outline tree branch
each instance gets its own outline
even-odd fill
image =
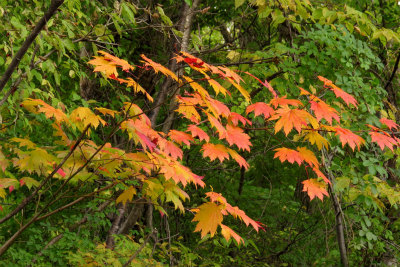
[[[52,0],[50,4],[49,8],[42,18],[38,22],[33,30],[30,34],[26,39],[19,50],[14,57],[12,61],[5,72],[0,80],[0,92],[2,91],[10,78],[15,69],[17,68],[21,60],[34,40],[44,27],[49,19],[54,15],[60,5],[63,4],[64,0]]]

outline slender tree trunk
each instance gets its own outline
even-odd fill
[[[332,182],[329,185],[329,192],[332,202],[335,213],[336,231],[337,235],[337,239],[339,250],[341,256],[341,260],[342,266],[347,267],[349,266],[345,236],[344,229],[343,216],[343,212],[341,206],[339,197],[335,193],[333,189],[333,185],[335,181],[333,174],[330,170],[331,162],[333,154],[328,155],[328,154],[324,148],[322,151],[325,159],[323,162],[323,165],[327,172],[328,179]]]
[[[108,233],[108,235],[106,241],[106,247],[109,248],[113,249],[115,245],[114,235],[118,233],[120,227],[120,223],[124,215],[126,209],[126,205],[124,205],[120,203],[118,209],[118,214],[113,223]]]
[[[182,9],[179,30],[184,33],[182,38],[181,43],[177,42],[173,42],[171,46],[171,58],[174,52],[174,49],[182,50],[183,51],[187,51],[190,39],[191,28],[195,11],[200,1],[201,0],[194,0],[191,7],[188,6],[186,2],[183,1],[183,5]],[[166,78],[160,89],[159,93],[157,97],[154,102],[154,108],[150,114],[149,113],[149,118],[152,124],[153,128],[156,126],[156,122],[162,103],[166,100],[167,96],[170,91],[172,83],[171,79]],[[171,71],[176,72],[177,70],[177,64],[175,60],[171,60],[171,61],[168,67]],[[171,125],[170,119],[167,118],[165,123]],[[163,127],[163,130],[167,128],[169,127]]]
[[[338,244],[341,257],[341,262],[344,267],[348,267],[349,265],[348,261],[346,244],[344,231],[344,227],[342,217],[343,219],[343,214],[340,203],[339,199],[336,195],[333,190],[332,185],[330,185],[329,188],[330,197],[331,197],[335,212],[336,227],[337,239]]]
[[[191,29],[195,12],[196,9],[200,2],[200,0],[194,0],[191,7],[190,8],[186,8],[186,14],[185,19],[183,25],[183,36],[181,46],[181,51],[183,51],[187,52],[189,44]],[[174,93],[172,96],[172,100],[169,107],[169,112],[168,116],[164,122],[162,132],[166,133],[171,129],[175,116],[175,111],[177,107],[177,103],[175,99],[175,96],[180,92],[176,89]],[[183,73],[183,69],[181,69],[177,72],[177,76],[180,77]]]

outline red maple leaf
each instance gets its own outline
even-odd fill
[[[235,112],[231,112],[228,120],[235,126],[237,126],[239,122],[239,121],[245,126],[247,122],[247,124],[252,125],[252,122],[246,118]]]
[[[371,135],[371,140],[372,142],[376,142],[381,149],[382,150],[384,150],[385,146],[389,148],[389,149],[393,151],[393,146],[398,144],[396,140],[389,135],[388,133],[384,132],[380,133],[375,131],[372,131],[368,133]]]
[[[336,130],[336,134],[335,135],[339,136],[339,138],[342,143],[342,148],[347,143],[352,149],[354,151],[356,145],[359,150],[362,144],[365,143],[365,140],[359,136],[355,134],[351,131],[347,129],[337,126],[333,128]]]
[[[294,99],[286,99],[286,96],[282,96],[284,97],[277,97],[273,98],[270,102],[270,104],[274,106],[275,110],[278,106],[284,106],[291,105],[295,107],[302,106],[303,106],[303,104],[300,100]]]
[[[385,125],[390,129],[395,128],[393,129],[398,129],[399,127],[399,125],[394,121],[389,119],[383,118],[382,119],[381,117],[380,122]]]
[[[249,141],[250,139],[249,135],[246,134],[241,128],[229,125],[227,125],[226,128],[226,139],[231,147],[234,143],[239,149],[250,151],[251,142]]]
[[[250,113],[250,112],[254,111],[254,116],[256,117],[262,114],[266,118],[268,118],[274,114],[275,112],[273,108],[267,104],[263,102],[257,102],[257,103],[250,105],[246,108],[246,114]]]
[[[287,160],[289,162],[293,164],[295,162],[297,162],[300,166],[303,160],[303,159],[299,152],[295,150],[283,147],[281,148],[276,149],[273,151],[277,151],[274,156],[274,158],[279,158],[279,159],[282,163]]]

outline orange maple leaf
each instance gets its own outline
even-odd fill
[[[183,151],[173,142],[163,139],[162,138],[159,142],[159,146],[162,151],[171,156],[175,160],[179,158],[182,159],[183,155]]]
[[[134,67],[127,62],[127,61],[111,55],[111,54],[108,53],[103,51],[98,51],[98,53],[103,54],[104,58],[109,61],[110,61],[119,66],[125,71],[134,70]]]
[[[319,166],[313,166],[312,169],[314,171],[318,178],[322,178],[326,183],[331,184],[330,180],[323,174],[325,173],[322,173],[318,167]]]
[[[250,151],[250,146],[252,145],[250,141],[250,136],[245,133],[244,132],[241,128],[234,126],[228,124],[226,127],[226,135],[225,137],[227,141],[231,147],[234,143],[239,149]]]
[[[235,151],[231,149],[228,148],[228,151],[231,156],[239,165],[247,170],[249,167],[249,165],[246,160],[242,157]]]
[[[225,159],[229,159],[228,149],[223,145],[221,144],[215,144],[207,143],[203,145],[201,150],[203,151],[203,157],[209,157],[211,161],[214,161],[217,157],[222,163]]]
[[[302,106],[303,106],[303,104],[300,100],[294,99],[286,99],[287,96],[282,96],[284,97],[277,97],[273,98],[270,102],[270,104],[274,106],[275,110],[278,106],[286,106],[291,105],[295,107]]]
[[[318,166],[319,164],[319,163],[314,153],[310,150],[305,147],[297,147],[297,151],[299,152],[301,158],[311,166]]]
[[[300,133],[303,126],[307,125],[309,121],[315,120],[315,118],[305,110],[297,109],[290,109],[287,105],[277,110],[275,114],[268,120],[274,120],[279,119],[275,125],[275,134],[283,128],[286,135],[288,135],[290,131],[294,128]]]
[[[355,98],[349,94],[344,91],[340,88],[335,85],[334,85],[332,81],[321,76],[318,76],[319,79],[324,82],[324,85],[330,88],[331,92],[332,90],[336,96],[337,97],[342,98],[343,102],[344,101],[349,107],[351,103],[353,105],[357,108],[357,104],[358,104]]]
[[[317,121],[320,121],[323,117],[331,126],[332,124],[332,119],[334,119],[338,122],[340,122],[340,118],[338,115],[338,111],[321,100],[317,102],[313,101],[310,101],[311,105],[311,110],[313,110],[315,114]]]
[[[192,88],[193,90],[199,94],[202,98],[209,97],[209,94],[206,89],[189,77],[182,75],[182,76]]]
[[[274,158],[279,158],[279,159],[282,163],[287,160],[288,162],[292,163],[297,162],[299,166],[304,161],[310,165],[311,167],[319,165],[318,161],[316,157],[313,152],[309,150],[305,147],[297,147],[297,150],[290,149],[288,148],[283,147],[281,148],[276,149],[273,151],[277,151],[274,156]]]
[[[317,179],[309,179],[302,182],[303,184],[303,190],[305,193],[306,191],[312,201],[316,195],[322,202],[324,195],[329,197],[328,193],[325,188],[325,184],[322,183],[317,181]]]
[[[227,118],[230,116],[230,110],[226,105],[221,102],[210,97],[207,98],[208,101],[212,106],[215,111],[216,111],[217,115],[217,116],[221,115]]]
[[[351,131],[347,129],[336,126],[334,128],[336,132],[335,135],[339,136],[339,138],[342,143],[342,148],[347,143],[352,149],[354,151],[356,145],[359,150],[360,148],[360,146],[365,143],[365,140],[359,136],[355,134]]]
[[[217,96],[220,93],[222,93],[225,97],[227,93],[230,94],[222,85],[213,79],[211,79],[208,75],[204,74],[208,82],[213,88]]]
[[[231,237],[234,238],[238,245],[240,245],[242,242],[244,245],[244,242],[242,238],[230,228],[228,226],[224,225],[221,223],[220,225],[222,229],[221,228],[221,233],[228,242]]]
[[[195,232],[201,231],[201,235],[202,239],[208,232],[213,237],[216,231],[218,226],[222,223],[223,218],[222,211],[222,207],[212,202],[207,202],[198,207],[196,214],[192,221],[196,221],[198,222],[195,229]]]
[[[183,143],[189,147],[190,147],[190,141],[192,141],[194,140],[193,137],[186,133],[180,131],[174,130],[170,130],[170,131],[168,134],[168,135],[172,140],[181,145]]]
[[[226,198],[222,196],[222,194],[221,193],[217,193],[212,191],[213,192],[208,192],[207,191],[206,196],[209,197],[211,202],[217,202],[215,203],[225,204],[223,205],[227,204]]]
[[[231,112],[229,117],[228,120],[230,122],[235,126],[237,126],[239,123],[240,122],[245,126],[247,122],[247,124],[252,125],[252,122],[246,118],[235,112]]]
[[[238,208],[237,206],[233,207],[228,203],[226,203],[226,211],[236,218],[240,218],[246,225],[247,226],[251,225],[258,233],[259,227],[260,229],[260,224],[252,219],[246,215],[244,211]]]
[[[368,133],[371,135],[371,140],[372,142],[376,142],[381,149],[382,150],[384,150],[385,146],[389,148],[389,149],[393,151],[393,147],[394,145],[398,145],[397,141],[388,134],[389,133],[384,132],[380,133],[375,131],[372,131]]]
[[[106,60],[104,57],[100,56],[94,56],[94,59],[91,60],[87,63],[94,65],[95,67],[94,72],[100,72],[104,73],[107,77],[112,77],[110,76],[114,75],[114,77],[118,77],[117,67],[116,63],[113,62],[109,60]]]
[[[206,132],[204,131],[200,128],[195,125],[189,125],[187,131],[190,131],[192,136],[195,137],[199,137],[200,141],[205,140],[207,142],[209,142],[210,139]]]
[[[250,112],[254,111],[254,116],[256,117],[262,114],[263,114],[265,118],[268,118],[274,114],[275,112],[273,108],[267,104],[263,102],[257,102],[257,103],[250,105],[246,108],[246,114],[250,113]]]
[[[223,126],[219,120],[210,114],[207,114],[208,118],[209,121],[212,126],[216,128],[220,139],[225,138],[227,133],[225,128]]]
[[[132,87],[134,92],[137,93],[139,92],[144,94],[147,98],[149,101],[153,102],[153,98],[149,95],[145,89],[140,86],[140,84],[135,81],[131,78],[130,77],[126,79],[128,80],[117,78],[117,80],[121,83],[126,83],[127,85],[127,87]]]
[[[397,123],[392,120],[384,118],[382,118],[381,117],[380,122],[385,125],[390,129],[395,128],[393,129],[398,129],[400,127]]]
[[[335,93],[336,97],[338,97],[342,98],[345,103],[349,106],[350,106],[350,104],[354,105],[357,109],[357,105],[358,103],[355,98],[338,87],[332,84],[331,86],[331,90]]]
[[[159,71],[163,73],[165,76],[169,76],[170,77],[176,81],[179,81],[178,77],[172,71],[167,68],[166,68],[160,64],[155,62],[148,58],[144,55],[142,53],[141,57],[145,60],[145,64],[148,66],[152,67],[156,73]]]
[[[300,166],[303,160],[303,159],[301,155],[298,151],[291,149],[283,147],[281,148],[276,149],[273,151],[277,151],[274,156],[274,158],[279,158],[279,159],[282,163],[287,160],[289,162],[293,164],[295,162],[297,162]]]

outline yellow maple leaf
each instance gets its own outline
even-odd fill
[[[114,118],[115,114],[118,113],[117,111],[108,109],[107,108],[97,107],[99,108],[94,108],[102,114],[105,115],[109,115]]]
[[[199,84],[193,80],[189,77],[183,75],[182,77],[184,78],[193,89],[193,90],[197,92],[204,98],[207,96],[209,96],[209,93]]]
[[[304,138],[308,140],[311,144],[316,144],[319,150],[321,150],[324,146],[327,150],[328,149],[329,143],[323,136],[318,133],[318,131],[306,131],[308,132],[306,136]]]
[[[198,211],[192,221],[196,221],[198,222],[195,229],[195,232],[201,231],[201,237],[203,238],[206,234],[210,233],[211,237],[213,237],[216,231],[218,226],[222,223],[223,217],[222,213],[221,212],[222,210],[220,206],[216,204],[211,202],[207,202],[198,207]]]
[[[70,115],[70,119],[75,122],[75,123],[79,130],[83,130],[86,126],[90,124],[96,129],[99,125],[100,123],[105,126],[106,122],[104,120],[92,112],[89,108],[83,107],[78,107],[78,108],[72,111]]]
[[[129,187],[129,188],[125,190],[122,194],[120,194],[116,200],[116,203],[119,203],[122,202],[124,206],[125,205],[127,201],[131,201],[133,197],[136,193],[136,189],[132,186]]]

